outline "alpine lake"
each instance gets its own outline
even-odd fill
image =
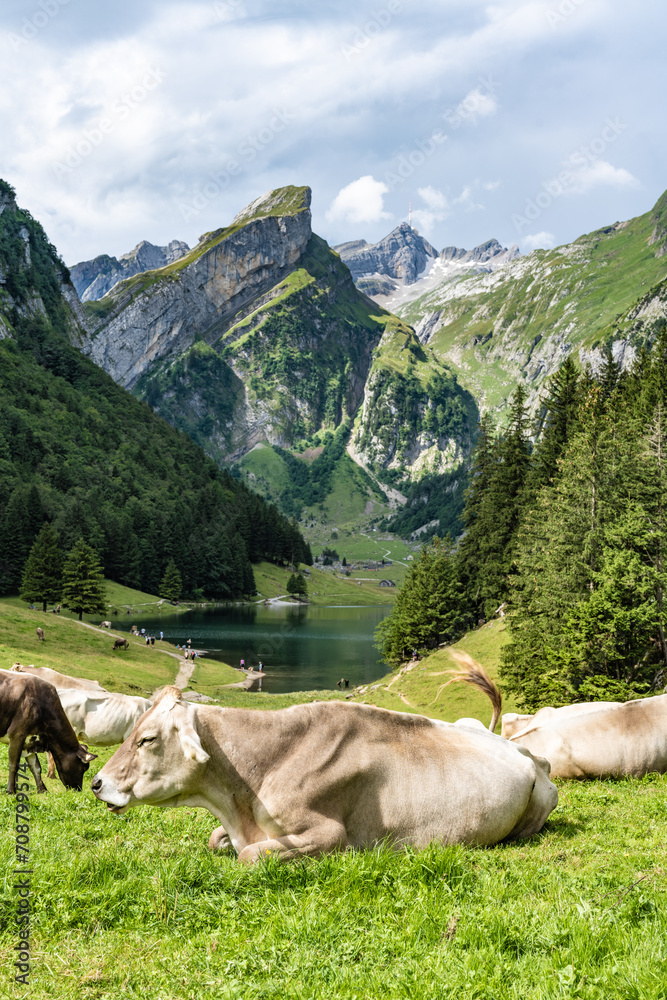
[[[218,659],[237,668],[244,659],[246,665],[256,669],[261,661],[263,671],[262,690],[271,693],[287,693],[295,691],[333,689],[342,677],[348,679],[350,687],[373,682],[386,674],[389,668],[375,645],[374,632],[377,626],[391,611],[391,604],[353,607],[280,604],[234,605],[192,610],[172,617],[142,616],[137,625],[157,637],[162,632],[166,641],[183,647],[189,639],[193,649],[204,651],[208,660]]]

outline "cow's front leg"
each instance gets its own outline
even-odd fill
[[[27,763],[34,777],[38,793],[44,793],[48,791],[42,779],[41,765],[38,757],[36,753],[28,753],[26,756]]]
[[[57,776],[55,764],[53,756],[49,750],[47,753],[48,768],[47,771],[47,778],[51,779],[55,779]]]
[[[224,826],[220,826],[213,831],[210,837],[208,844],[209,849],[213,851],[223,851],[232,847],[231,841]]]
[[[272,838],[249,845],[238,854],[238,861],[247,864],[252,864],[263,858],[275,856],[282,860],[289,860],[304,856],[314,857],[337,849],[342,850],[347,847],[347,834],[343,825],[334,821],[329,821],[313,827],[299,835],[289,835],[274,839]]]
[[[9,738],[8,782],[7,789],[7,793],[13,795],[16,791],[16,778],[22,751],[24,746],[25,738],[15,734],[8,734]]]

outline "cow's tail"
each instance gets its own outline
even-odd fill
[[[491,721],[488,728],[493,733],[502,712],[502,695],[501,691],[478,662],[474,661],[469,655],[459,650],[449,649],[449,653],[461,669],[451,671],[452,677],[449,683],[462,682],[472,685],[487,695],[491,702],[493,711]]]

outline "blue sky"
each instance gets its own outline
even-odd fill
[[[142,239],[161,244],[178,237],[192,245],[200,234],[228,223],[245,204],[272,187],[295,183],[313,187],[313,229],[333,244],[354,238],[379,239],[413,211],[413,223],[438,249],[451,244],[468,248],[491,237],[529,249],[569,242],[580,234],[648,210],[667,186],[663,88],[666,11],[650,0],[624,4],[607,0],[390,0],[307,3],[302,0],[215,0],[171,3],[121,0],[112,6],[78,0],[5,0],[0,11],[0,40],[5,83],[0,94],[0,175],[15,186],[19,203],[36,215],[69,265],[104,252],[120,255]]]

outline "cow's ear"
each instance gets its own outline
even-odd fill
[[[206,763],[210,758],[202,746],[200,739],[193,726],[187,725],[181,728],[179,734],[182,748],[186,759],[194,760],[202,764]]]
[[[98,755],[91,753],[86,746],[80,744],[76,752],[78,757],[83,761],[87,763],[97,758]]]

